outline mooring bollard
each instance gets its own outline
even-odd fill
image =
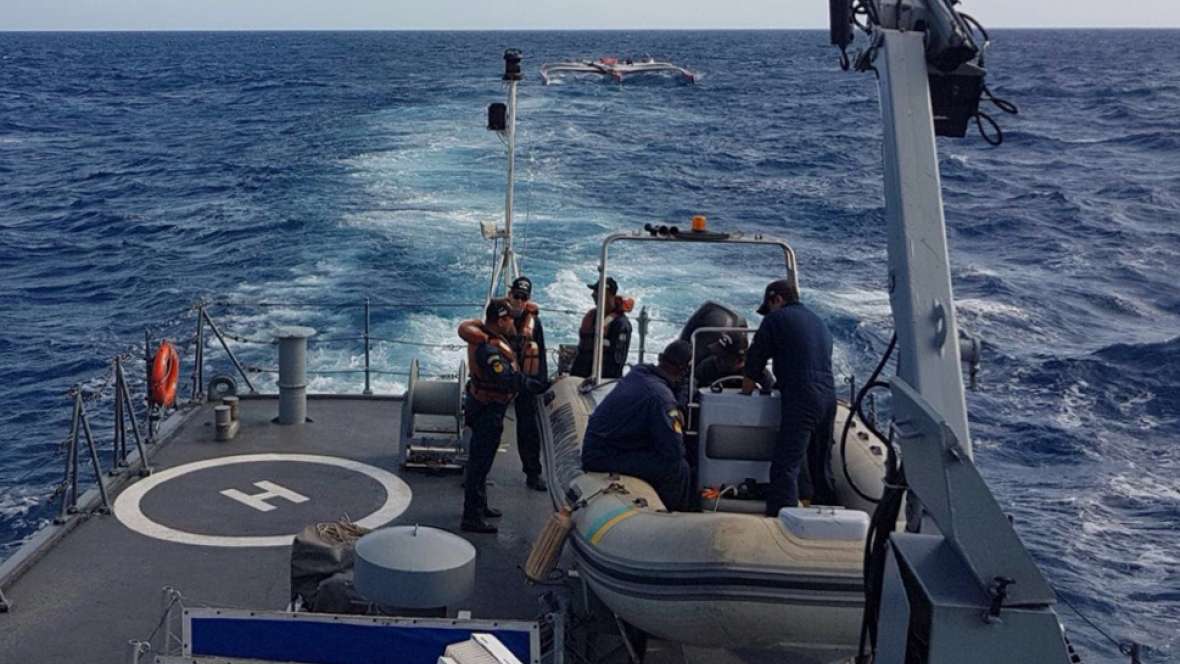
[[[307,382],[306,375],[306,356],[308,339],[317,333],[313,328],[298,326],[283,327],[276,331],[276,336],[279,346],[279,374],[278,378],[279,396],[279,410],[278,423],[283,425],[300,424],[306,421]]]
[[[225,396],[221,398],[221,404],[229,407],[230,411],[230,420],[233,422],[238,422],[240,418],[239,407],[239,398],[236,396]]]
[[[222,442],[231,440],[235,437],[239,427],[239,423],[232,418],[232,413],[233,409],[230,405],[222,404],[214,407],[214,415],[216,440]]]

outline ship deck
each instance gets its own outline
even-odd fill
[[[79,515],[70,527],[52,526],[0,569],[0,578],[13,609],[0,615],[0,662],[128,662],[128,640],[149,638],[161,620],[163,587],[180,590],[187,605],[283,610],[289,603],[290,545],[250,546],[252,536],[284,540],[310,523],[349,517],[358,521],[383,509],[405,511],[388,523],[429,525],[457,531],[462,501],[461,475],[400,471],[397,445],[401,401],[389,398],[311,398],[308,405],[309,423],[284,427],[270,421],[278,412],[275,398],[244,398],[241,402],[241,431],[232,442],[215,442],[211,407],[205,404],[174,418],[174,431],[148,451],[154,475],[126,482],[110,499],[148,481],[137,508],[127,513]],[[543,591],[525,583],[522,567],[533,538],[553,510],[548,494],[528,490],[512,442],[502,445],[490,478],[489,499],[505,512],[497,535],[465,535],[477,548],[475,593],[461,609],[471,610],[473,618],[535,619],[540,612],[536,597]],[[256,496],[275,486],[297,494],[294,500],[270,497],[261,504],[228,497],[224,491]],[[412,492],[407,507],[404,492],[392,492],[379,481],[383,470],[399,476]]]

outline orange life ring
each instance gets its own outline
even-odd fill
[[[178,353],[174,347],[167,339],[160,344],[154,357],[151,373],[151,397],[153,403],[168,408],[174,404],[179,380],[180,364]]]

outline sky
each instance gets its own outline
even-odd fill
[[[201,30],[300,29],[589,29],[820,28],[828,25],[826,0],[633,0],[629,2],[591,2],[587,0],[0,0],[0,30]],[[991,27],[1180,27],[1180,0],[966,0],[961,7]]]

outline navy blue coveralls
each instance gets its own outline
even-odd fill
[[[797,505],[800,498],[809,499],[818,504],[835,504],[836,498],[830,464],[830,449],[836,410],[836,400],[831,358],[833,345],[831,334],[821,319],[802,303],[792,303],[768,314],[763,320],[748,352],[744,376],[757,380],[769,359],[773,358],[776,386],[781,392],[781,416],[779,437],[770,471],[770,487],[767,498],[767,515],[776,515],[781,507]]]
[[[669,511],[683,511],[692,505],[691,471],[685,458],[683,436],[684,418],[675,398],[675,387],[652,365],[644,364],[633,368],[593,412],[588,423],[582,448],[581,460],[584,471],[618,473],[637,477],[651,484]]]
[[[527,392],[518,393],[515,403],[517,434],[517,445],[523,471],[528,476],[539,476],[542,470],[540,459],[540,434],[537,418],[536,396]],[[535,378],[545,382],[548,377],[547,357],[542,324],[539,317],[534,317],[533,341],[537,343],[539,351],[539,368]],[[514,316],[519,330],[524,313],[523,310]],[[515,348],[518,359],[524,357],[523,350],[519,346]]]
[[[503,420],[508,405],[519,391],[531,383],[514,367],[514,358],[508,357],[492,343],[483,342],[475,350],[472,365],[472,379],[465,398],[465,421],[472,431],[464,480],[465,489],[463,519],[481,519],[487,506],[486,479],[492,467],[503,432]]]

